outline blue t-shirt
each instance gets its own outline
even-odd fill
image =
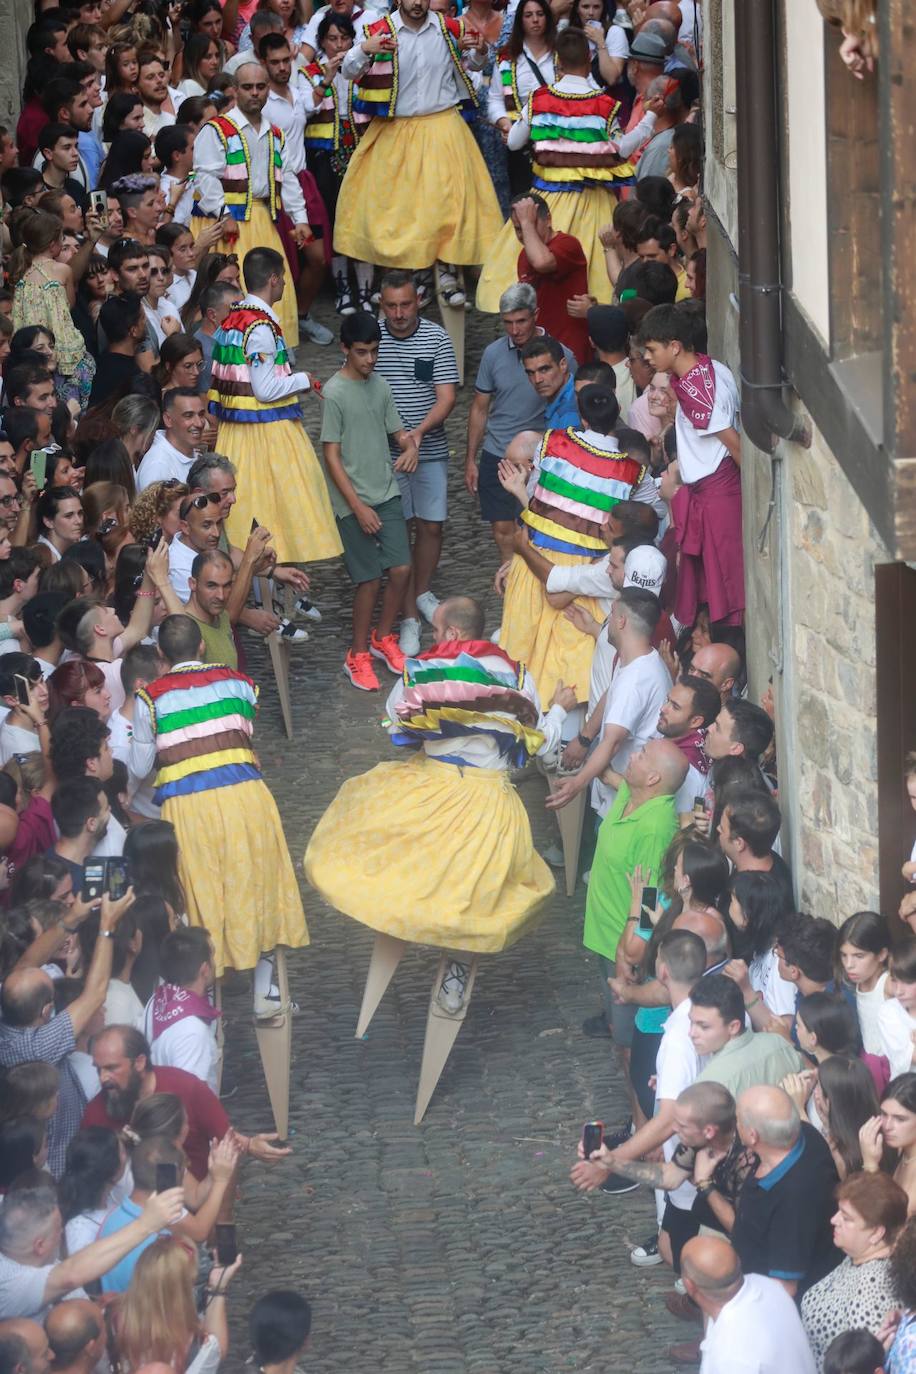
[[[101,1277],[101,1287],[103,1292],[121,1293],[126,1291],[130,1283],[134,1268],[140,1256],[158,1237],[151,1234],[126,1255],[109,1271]],[[99,1239],[115,1234],[141,1216],[142,1208],[127,1198],[106,1217],[99,1230]],[[170,1235],[169,1231],[162,1231],[159,1235]]]
[[[578,428],[582,426],[577,406],[574,381],[571,375],[567,382],[556,395],[545,407],[545,420],[547,428],[556,428],[565,429],[571,427]]]

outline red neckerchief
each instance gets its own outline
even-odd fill
[[[699,728],[674,741],[689,763],[705,776],[710,766],[710,762],[703,749],[703,744],[705,737],[705,729]]]
[[[710,423],[716,395],[716,380],[711,358],[707,355],[698,354],[696,363],[684,377],[678,377],[672,372],[670,377],[671,385],[677,397],[682,410],[696,429],[705,431]]]
[[[211,1022],[220,1017],[221,1013],[205,998],[196,993],[172,984],[165,983],[156,989],[153,999],[152,1012],[152,1037],[154,1041],[168,1028],[189,1017],[196,1017],[207,1023]]]

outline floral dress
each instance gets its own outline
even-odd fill
[[[83,336],[72,320],[65,289],[57,279],[47,274],[38,262],[15,284],[12,316],[13,330],[28,326],[38,326],[52,332],[55,337],[59,371],[55,375],[55,390],[61,400],[76,399],[82,412],[86,409],[97,365],[87,350]]]

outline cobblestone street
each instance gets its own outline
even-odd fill
[[[230,1297],[234,1348],[227,1367],[238,1371],[249,1353],[245,1326],[252,1299],[272,1286],[295,1286],[314,1302],[313,1339],[303,1366],[311,1374],[360,1369],[396,1374],[559,1374],[563,1371],[670,1371],[665,1347],[695,1332],[667,1315],[662,1298],[671,1285],[667,1270],[636,1270],[627,1250],[654,1230],[654,1199],[645,1189],[619,1198],[578,1196],[567,1180],[582,1122],[594,1116],[615,1124],[625,1117],[625,1096],[608,1045],[582,1036],[579,1022],[597,1008],[595,968],[581,946],[584,887],[570,901],[558,894],[537,931],[503,955],[482,958],[470,1013],[421,1127],[411,1125],[427,1006],[436,954],[414,948],[402,962],[363,1042],[353,1037],[372,940],[370,931],[326,908],[302,882],[312,946],[290,958],[292,990],[302,1009],[294,1025],[290,1160],[277,1167],[246,1166],[237,1218],[245,1264]],[[314,826],[342,782],[392,754],[380,722],[386,695],[355,692],[341,671],[349,622],[350,587],[340,564],[313,569],[313,595],[324,617],[293,662],[294,740],[282,733],[277,696],[262,648],[251,644],[249,667],[262,686],[256,746],[280,808],[297,872]],[[452,509],[435,590],[486,597],[490,631],[499,624],[500,605],[491,588],[497,552],[462,481],[465,421],[480,349],[497,333],[496,319],[468,314],[467,380],[450,423]],[[226,983],[228,1063],[241,1088],[226,1107],[245,1130],[269,1128],[270,1116],[251,1024],[248,979]],[[541,848],[550,840],[544,782],[535,775],[520,788]],[[326,380],[338,363],[335,347],[300,349],[300,362]],[[305,410],[316,448],[319,422],[314,401]],[[337,323],[322,301],[321,318],[332,327]]]

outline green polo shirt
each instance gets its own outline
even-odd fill
[[[637,865],[658,875],[662,859],[678,827],[673,796],[654,797],[624,816],[630,793],[627,783],[623,782],[600,828],[588,886],[583,942],[587,948],[613,961],[631,904],[629,876]]]
[[[238,654],[228,613],[224,610],[220,615],[217,625],[214,626],[191,617],[198,624],[205,647],[203,662],[225,665],[238,670]]]
[[[746,1031],[731,1040],[713,1056],[698,1076],[696,1081],[716,1082],[727,1088],[735,1099],[747,1088],[762,1085],[778,1086],[786,1075],[802,1071],[807,1066],[800,1055],[785,1038],[775,1033]]]

